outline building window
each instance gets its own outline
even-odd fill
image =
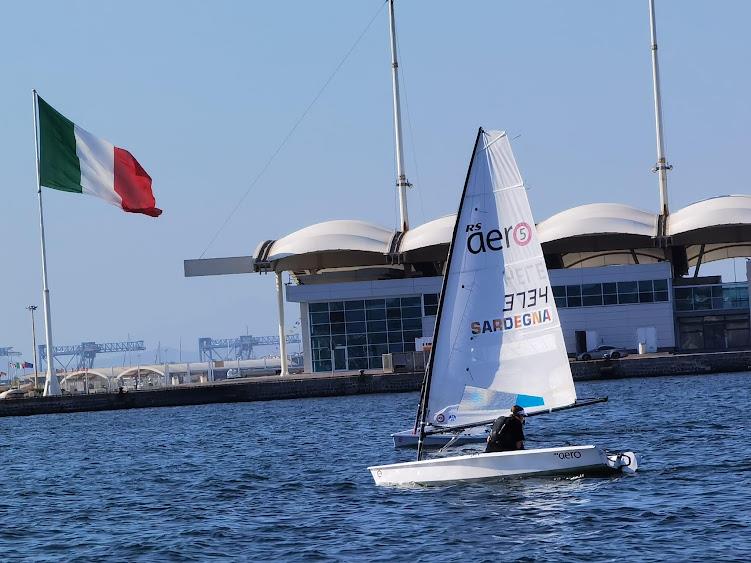
[[[595,284],[582,284],[582,306],[599,306],[603,304],[602,284],[597,283]]]
[[[343,301],[309,304],[309,313],[313,370],[319,372],[340,370],[376,369],[382,367],[382,354],[415,350],[415,339],[422,337],[422,313],[436,315],[439,294],[428,294],[422,296],[381,299]]]
[[[423,294],[423,304],[424,316],[435,316],[437,313],[439,294]]]
[[[749,319],[747,315],[706,315],[693,317],[678,317],[679,346],[683,350],[724,350],[736,348],[747,348],[750,340]]]
[[[704,348],[703,319],[700,317],[696,318],[679,319],[679,346],[681,350],[699,350]]]
[[[662,302],[669,302],[668,289],[668,279],[650,280],[619,282],[593,283],[576,285],[553,286],[553,293],[557,307],[561,308],[572,307],[605,306],[611,305]],[[732,298],[723,294],[722,299],[726,301]]]
[[[650,303],[654,301],[653,289],[653,285],[652,280],[644,280],[638,282],[639,296],[639,303]]]
[[[555,301],[557,308],[565,308],[567,304],[566,299],[566,286],[553,286],[552,288]]]
[[[603,305],[618,305],[618,298],[617,283],[613,282],[609,283],[602,283],[603,295]]]
[[[669,300],[668,295],[668,287],[667,280],[653,280],[654,296],[654,302],[666,302]]]
[[[617,282],[617,287],[619,300],[619,304],[630,304],[639,302],[638,293],[638,283],[635,281],[630,281],[626,282]]]
[[[688,287],[674,287],[675,310],[680,311],[689,311],[693,310],[693,305],[692,298],[693,300],[692,288]]]
[[[567,307],[580,307],[582,303],[581,302],[581,285],[566,285]]]
[[[712,286],[707,286],[705,287],[696,287],[692,288],[693,294],[693,310],[708,310],[712,309]]]
[[[680,286],[674,288],[675,311],[701,311],[735,309],[748,309],[749,305],[748,288],[747,284],[741,283],[734,283],[730,284],[719,284],[703,286]],[[665,292],[655,290],[655,296],[657,301],[657,295]]]

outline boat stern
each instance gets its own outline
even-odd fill
[[[639,465],[638,455],[632,451],[625,451],[623,452],[607,452],[606,454],[607,463],[613,470],[621,472],[625,474],[635,474]]]

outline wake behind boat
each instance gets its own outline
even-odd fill
[[[635,470],[638,464],[634,453],[609,453],[593,445],[452,456],[422,461],[423,448],[438,435],[440,440],[458,432],[458,438],[483,435],[477,430],[518,405],[531,415],[578,407],[576,392],[544,258],[524,186],[505,132],[479,130],[476,140],[454,228],[440,297],[433,340],[418,412],[418,461],[369,468],[377,484],[433,483],[527,475]],[[396,437],[412,440],[412,436],[399,433]]]

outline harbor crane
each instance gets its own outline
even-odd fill
[[[8,346],[10,347],[0,347],[0,357],[8,357],[19,356],[23,353],[13,350],[13,346]]]
[[[260,336],[244,335],[237,338],[221,339],[214,339],[209,337],[199,338],[199,351],[200,361],[218,361],[241,360],[252,359],[254,346],[279,346],[280,341],[278,336]],[[288,334],[286,337],[286,343],[291,344],[298,344],[302,341],[300,334]]]
[[[79,345],[59,346],[54,346],[52,355],[63,369],[67,371],[71,365],[75,365],[76,370],[80,370],[91,369],[97,354],[108,353],[145,351],[144,340],[136,341],[124,341],[107,343],[83,342]],[[44,369],[46,362],[46,345],[42,344],[38,346],[40,358]],[[69,357],[68,361],[62,362],[59,358],[62,357]]]
[[[13,346],[8,347],[0,347],[0,357],[6,357],[12,360],[16,356],[21,356],[23,353],[13,350]],[[0,373],[10,366],[7,364],[2,364],[0,367]]]
[[[21,356],[23,353],[13,350],[13,346],[8,346],[6,347],[0,347],[0,357],[5,357],[11,360],[16,356]],[[0,375],[5,376],[5,370],[11,367],[7,364],[0,364]]]

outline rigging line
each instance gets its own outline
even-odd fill
[[[387,0],[384,0],[379,7],[366,26],[329,76],[317,93],[313,99],[308,105],[285,136],[262,168],[254,178],[245,192],[216,232],[203,251],[199,258],[203,258],[207,252],[241,206],[252,190],[279,154],[326,89],[333,79],[338,73],[370,28],[386,4]]]

